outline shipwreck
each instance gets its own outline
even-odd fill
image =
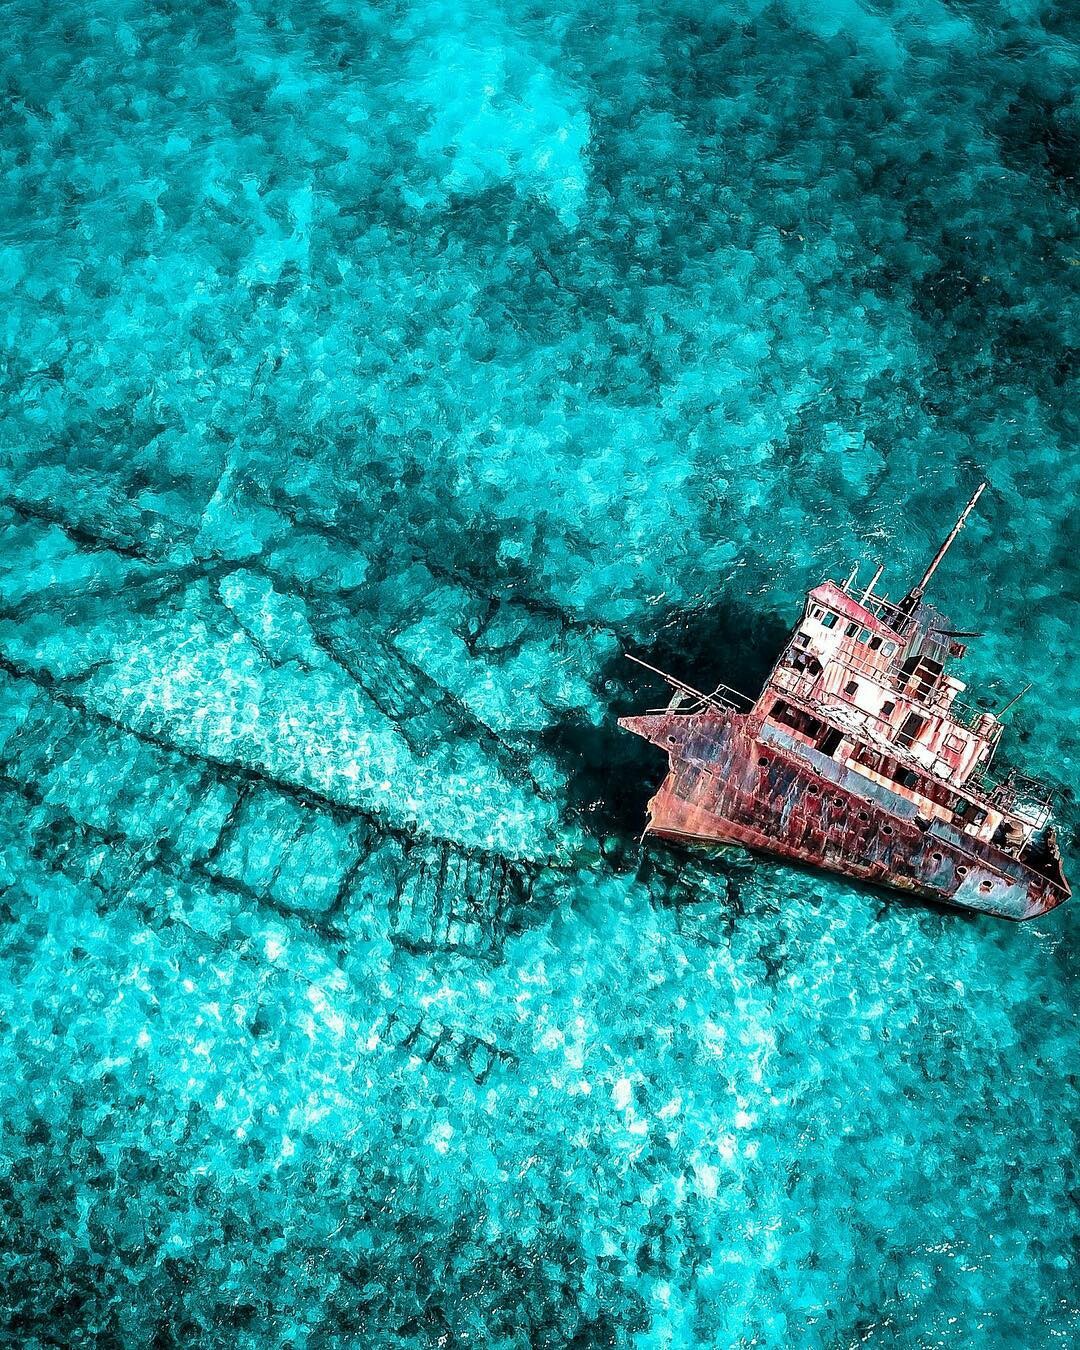
[[[897,604],[874,594],[883,568],[860,590],[853,573],[842,585],[828,579],[808,592],[802,615],[755,702],[724,684],[707,694],[632,656],[674,690],[667,707],[620,719],[621,726],[655,744],[669,755],[669,772],[649,806],[645,834],[697,847],[741,846],[927,900],[1020,921],[1045,914],[1070,897],[1051,817],[1050,793],[1017,771],[991,772],[1002,732],[1001,714],[968,707],[958,699],[966,687],[948,668],[965,653],[962,637],[924,597],[925,590],[986,486],[980,485],[920,580]]]

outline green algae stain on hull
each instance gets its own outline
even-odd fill
[[[660,664],[747,684],[800,593],[836,558],[881,554],[910,572],[937,542],[941,503],[980,473],[994,484],[954,552],[956,612],[994,614],[968,662],[997,705],[1032,677],[1040,693],[1015,711],[1019,766],[1058,789],[1065,832],[1075,829],[1075,363],[1076,25],[1067,11],[1028,7],[675,5],[605,11],[559,5],[177,8],[8,5],[0,147],[4,359],[0,366],[0,1082],[0,1339],[15,1344],[1038,1347],[1075,1339],[1075,1031],[1074,907],[1019,929],[895,907],[843,884],[743,858],[682,866],[635,847],[652,771],[614,727],[632,705],[619,653],[652,642]]]

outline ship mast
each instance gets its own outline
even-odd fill
[[[1000,719],[1004,713],[1008,711],[1019,702],[1022,697],[1034,686],[1029,682],[1026,686],[1009,701],[994,717]]]
[[[877,568],[859,601],[862,606],[866,606],[874,589],[882,574],[884,569],[884,564],[880,564]]]
[[[977,488],[950,532],[942,544],[917,585],[911,590],[897,608],[901,614],[910,615],[917,607],[921,601],[926,587],[957,536],[987,485],[985,480]]]

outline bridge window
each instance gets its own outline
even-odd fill
[[[873,650],[878,650],[882,644],[882,639],[876,635],[870,638],[869,647]]]
[[[882,644],[882,652],[885,657],[891,657],[896,649],[896,643],[886,640]]]
[[[832,629],[838,621],[838,616],[830,612],[825,612],[821,620],[822,627],[828,629]]]
[[[849,622],[845,629],[845,636],[853,636],[859,631],[859,625],[853,622]]]
[[[865,645],[870,640],[870,631],[864,628],[859,631],[857,637],[858,642]]]

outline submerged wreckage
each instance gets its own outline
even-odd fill
[[[861,594],[854,585],[855,572],[842,586],[828,580],[808,592],[804,612],[755,703],[723,685],[707,695],[650,666],[675,692],[666,709],[620,719],[620,725],[662,748],[669,756],[669,774],[650,803],[646,832],[692,845],[736,844],[932,900],[1016,920],[1044,915],[1070,896],[1050,818],[1049,794],[1014,771],[995,779],[989,771],[1001,734],[1000,714],[965,708],[956,698],[966,686],[946,670],[947,660],[964,656],[960,637],[923,598],[926,587],[984,489],[975,493],[918,584],[896,605],[874,595],[881,568]]]

